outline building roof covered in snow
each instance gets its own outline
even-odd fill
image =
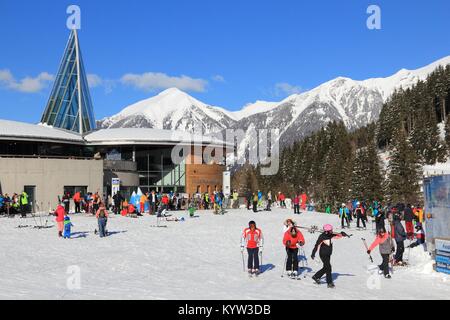
[[[60,142],[81,144],[85,143],[83,139],[80,135],[64,130],[54,128],[49,126],[32,124],[14,121],[4,120],[0,120],[0,140],[10,140],[33,141]]]

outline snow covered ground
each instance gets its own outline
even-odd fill
[[[298,281],[280,277],[285,254],[282,244],[282,222],[292,216],[301,226],[332,224],[339,227],[337,216],[306,212],[300,216],[294,216],[290,210],[275,209],[270,213],[264,212],[252,213],[240,208],[221,216],[214,215],[210,212],[197,212],[198,218],[188,218],[185,212],[175,213],[179,217],[186,217],[184,222],[166,222],[168,228],[154,228],[156,217],[148,216],[137,219],[114,216],[108,221],[109,238],[100,238],[94,234],[96,219],[83,215],[72,216],[74,239],[58,239],[55,227],[48,229],[16,228],[19,224],[34,226],[34,218],[20,219],[0,218],[0,299],[204,299],[372,299],[450,299],[450,277],[432,271],[432,261],[422,248],[412,249],[410,255],[411,267],[396,270],[391,281],[367,272],[370,263],[360,237],[373,241],[371,231],[350,231],[355,235],[350,239],[335,240],[332,261],[336,290],[313,284],[310,272],[305,279]],[[259,278],[249,278],[243,271],[239,243],[241,232],[250,219],[254,219],[263,231],[265,238],[262,272]],[[315,272],[321,266],[309,258],[318,233],[312,234],[304,231],[309,267]],[[381,262],[377,248],[372,255],[376,263]],[[77,289],[77,270],[81,272],[79,285]],[[49,220],[49,224],[53,224],[53,217],[42,217]]]

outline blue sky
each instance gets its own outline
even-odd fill
[[[51,78],[57,71],[69,33],[66,27],[66,9],[71,3],[81,6],[81,22],[80,39],[86,70],[94,80],[91,92],[97,119],[117,113],[125,106],[156,94],[166,86],[177,85],[195,97],[207,103],[235,110],[250,102],[258,100],[279,101],[294,92],[307,90],[340,75],[358,79],[391,75],[402,68],[416,69],[450,54],[450,0],[415,1],[345,0],[340,1],[262,0],[161,0],[155,1],[121,0],[109,1],[95,0],[83,1],[45,0],[38,1],[0,0],[0,118],[38,123],[46,104],[52,85]],[[366,27],[367,9],[373,3],[381,8],[381,30],[370,30]]]

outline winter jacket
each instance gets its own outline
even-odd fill
[[[56,218],[56,222],[62,222],[64,221],[64,217],[65,211],[64,207],[60,205],[59,204],[55,212]]]
[[[319,255],[322,256],[331,256],[333,250],[332,239],[337,239],[342,238],[342,235],[338,234],[328,233],[322,233],[319,237],[314,247],[312,254],[314,257],[318,249],[319,251]]]
[[[243,232],[241,240],[241,246],[245,246],[250,249],[253,249],[259,247],[263,245],[263,237],[262,232],[261,230],[257,228],[253,230],[249,229],[251,228],[245,228]]]
[[[394,223],[395,237],[395,241],[398,242],[405,241],[407,237],[405,230],[400,220],[395,220]]]
[[[305,209],[306,208],[307,196],[304,192],[301,196],[301,203],[302,209]]]
[[[299,196],[295,196],[294,201],[293,199],[293,203],[296,205],[299,205],[300,203],[300,197]]]
[[[346,217],[349,217],[350,213],[349,209],[345,207],[343,209],[342,206],[339,210],[339,216],[341,219],[344,214],[345,214]]]
[[[404,220],[407,222],[412,222],[414,218],[414,214],[411,208],[409,207],[407,207],[404,211]]]
[[[73,197],[74,202],[80,202],[81,200],[81,196],[80,192],[76,192],[74,196]]]
[[[20,204],[23,205],[27,205],[28,203],[28,194],[25,192],[23,192],[20,197]]]
[[[375,247],[379,245],[380,254],[391,254],[392,250],[394,247],[391,237],[390,238],[389,233],[385,233],[382,237],[378,234],[374,241],[369,248],[371,252]]]
[[[285,233],[283,239],[283,245],[286,246],[288,240],[289,242],[290,240],[290,244],[288,247],[292,249],[293,249],[297,248],[297,244],[303,245],[305,244],[305,240],[303,235],[297,228],[297,233],[295,239],[292,235],[289,228]]]
[[[364,208],[362,207],[364,206],[359,206],[361,207],[356,207],[354,211],[354,215],[356,215],[357,216],[359,212],[362,215],[360,216],[364,216],[365,212]]]

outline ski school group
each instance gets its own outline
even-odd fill
[[[425,244],[425,236],[422,225],[422,214],[409,205],[398,204],[389,208],[386,215],[383,211],[377,212],[376,219],[376,237],[369,247],[365,239],[361,237],[371,262],[373,263],[372,252],[378,246],[382,262],[377,267],[378,273],[387,279],[391,279],[391,274],[394,270],[394,266],[407,266],[403,259],[405,248],[404,242],[408,239],[410,243],[407,248],[411,248]],[[354,235],[343,232],[334,232],[332,224],[325,224],[320,232],[317,226],[305,227],[297,225],[291,218],[284,222],[284,234],[282,241],[286,251],[286,255],[281,277],[287,276],[292,279],[301,280],[301,272],[299,272],[299,251],[301,261],[303,265],[300,269],[305,269],[308,265],[308,259],[304,249],[305,239],[300,229],[307,229],[310,233],[321,232],[315,244],[310,257],[314,260],[318,251],[323,267],[312,276],[314,283],[321,284],[321,278],[325,275],[328,288],[335,288],[332,277],[331,256],[333,252],[333,240],[344,238],[350,238]],[[248,227],[244,229],[241,239],[241,249],[244,272],[245,268],[244,253],[246,249],[248,255],[247,270],[249,277],[257,277],[260,273],[260,268],[264,243],[264,237],[261,229],[257,228],[255,221],[250,221]],[[358,230],[364,230],[367,226],[359,227],[359,221],[365,221],[362,205],[357,202],[354,215],[358,218]],[[350,220],[341,217],[348,217],[349,210],[344,203],[340,209],[340,219],[347,221],[346,225],[342,224],[342,229],[350,227]],[[410,227],[413,219],[416,224],[415,228],[416,232],[412,232]],[[389,232],[386,228],[385,219],[389,220]],[[403,226],[402,220],[406,221],[407,232]]]

